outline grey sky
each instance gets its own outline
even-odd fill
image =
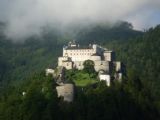
[[[6,32],[9,37],[16,38],[26,37],[26,36],[39,33],[39,28],[40,28],[47,24],[53,25],[56,24],[60,24],[64,26],[73,22],[84,20],[82,21],[103,22],[113,23],[119,20],[125,20],[133,23],[136,29],[145,29],[149,27],[153,26],[159,23],[160,19],[160,0],[0,0],[0,21],[4,21],[8,23],[8,28],[7,26]]]

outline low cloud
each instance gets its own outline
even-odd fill
[[[103,22],[114,23],[119,20],[127,20],[130,22],[132,22],[136,29],[142,29],[150,27],[158,23],[156,19],[160,19],[160,17],[153,14],[160,12],[160,1],[158,0],[111,0],[113,1],[107,0],[1,0],[0,9],[0,21],[7,22],[6,34],[9,38],[18,39],[25,38],[32,35],[39,34],[41,28],[47,25],[52,26],[64,27],[65,26],[73,23],[82,21],[91,22]]]

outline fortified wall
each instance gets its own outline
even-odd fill
[[[72,102],[74,98],[74,85],[72,84],[63,84],[65,85],[57,86],[56,88],[58,96],[59,97],[63,97],[64,99],[63,100],[65,101]]]

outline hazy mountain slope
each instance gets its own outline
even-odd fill
[[[76,33],[76,37],[75,38],[82,44],[86,44],[95,43],[103,45],[105,43],[109,41],[116,40],[118,41],[127,40],[131,38],[137,38],[135,37],[143,35],[143,32],[139,31],[133,30],[133,28],[131,24],[126,22],[122,22],[114,26],[109,26],[104,24],[100,24],[92,26],[93,27],[85,28],[80,30]]]
[[[159,120],[160,116],[160,93],[159,89],[160,85],[160,77],[159,73],[160,69],[159,55],[160,51],[159,44],[160,46],[160,26],[157,27],[146,32],[145,32],[143,36],[136,35],[131,39],[119,39],[99,42],[99,44],[104,42],[103,46],[115,50],[118,59],[122,61],[126,64],[128,78],[125,78],[121,84],[115,82],[114,86],[108,87],[102,82],[98,82],[97,84],[76,89],[75,100],[70,104],[63,102],[62,98],[58,98],[55,90],[56,84],[51,76],[47,77],[45,76],[45,72],[40,72],[50,65],[56,66],[57,57],[61,55],[63,43],[66,43],[65,39],[70,37],[59,36],[55,34],[44,34],[42,38],[34,37],[27,40],[23,43],[13,43],[7,40],[3,36],[0,40],[0,72],[2,80],[6,82],[6,79],[12,83],[20,83],[20,81],[25,83],[15,87],[10,84],[6,89],[0,89],[0,113],[0,119],[16,120],[27,119],[39,120],[54,119],[59,120],[66,119],[68,120],[73,119],[78,120],[82,119],[91,120],[98,120],[96,119],[104,120],[108,119],[127,120]],[[91,41],[86,39],[81,41],[87,43]],[[26,91],[26,95],[22,95],[22,91]],[[82,73],[81,76],[86,76],[87,73]],[[27,79],[28,83],[21,81]],[[102,39],[102,35],[98,37]],[[38,72],[38,75],[33,73]]]
[[[33,74],[33,73],[41,71],[48,67],[55,66],[57,61],[57,56],[59,56],[62,51],[61,50],[61,49],[63,45],[61,43],[57,42],[57,40],[56,36],[52,36],[51,40],[50,38],[43,40],[45,38],[41,38],[41,40],[40,41],[39,38],[31,38],[27,40],[23,43],[12,43],[11,41],[7,41],[3,39],[0,40],[0,50],[1,48],[0,55],[0,71],[1,81],[16,81],[20,82],[21,80],[26,78]]]
[[[0,39],[1,59],[0,63],[1,67],[0,71],[1,81],[21,81],[29,76],[35,72],[41,71],[50,66],[56,66],[57,62],[57,57],[62,54],[62,48],[64,44],[65,44],[70,40],[75,39],[78,41],[83,44],[87,44],[91,42],[95,42],[99,44],[105,43],[112,40],[122,41],[120,40],[127,40],[130,38],[136,37],[143,34],[144,33],[133,30],[131,25],[129,23],[123,22],[122,23],[116,26],[109,27],[106,25],[101,24],[89,26],[87,25],[80,28],[77,26],[72,26],[66,33],[59,31],[56,29],[49,29],[45,28],[42,32],[40,37],[38,36],[34,36],[29,38],[23,42],[17,42],[15,43],[9,40],[6,40],[6,37],[2,35]],[[75,32],[76,27],[78,28]]]
[[[160,86],[160,73],[159,75],[160,67],[160,54],[159,56],[160,50],[160,26],[157,26],[156,28],[148,30],[142,37],[138,37],[138,38],[123,42],[124,41],[113,41],[105,45],[108,46],[110,48],[115,50],[117,54],[118,59],[122,61],[126,64],[128,71],[130,70],[134,70],[136,75],[147,85],[151,88],[155,96],[159,96],[160,98],[160,90],[159,92]]]

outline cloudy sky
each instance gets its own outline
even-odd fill
[[[40,28],[46,25],[52,25],[57,24],[66,25],[76,21],[82,21],[103,22],[114,23],[119,20],[123,20],[128,21],[132,23],[135,29],[143,30],[156,25],[160,23],[160,0],[0,0],[0,21],[4,21],[8,23],[8,28],[7,26],[6,32],[9,37],[16,37],[18,36],[23,37],[34,34],[38,34]]]

